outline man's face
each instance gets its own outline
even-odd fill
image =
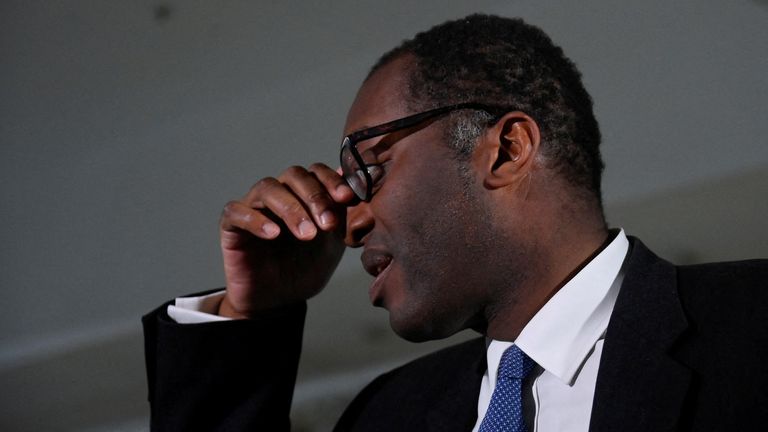
[[[441,118],[407,130],[360,142],[357,147],[366,162],[379,164],[384,171],[370,203],[362,203],[348,210],[348,243],[364,246],[363,264],[376,278],[369,291],[372,302],[387,309],[393,329],[404,338],[415,341],[442,338],[468,327],[483,327],[489,280],[487,275],[492,271],[484,266],[495,244],[487,209],[483,199],[481,182],[470,172],[469,178],[462,174],[462,164],[470,163],[457,161],[452,151],[444,141],[445,118]],[[378,70],[361,88],[349,112],[345,132],[349,133],[413,114],[407,107],[402,94],[407,88],[407,60],[398,59]]]

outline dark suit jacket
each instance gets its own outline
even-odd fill
[[[768,260],[677,267],[656,257],[639,240],[631,239],[630,255],[625,263],[625,278],[608,327],[597,380],[589,431],[735,431],[768,430],[768,376],[764,364],[768,359]],[[144,318],[148,374],[153,430],[289,430],[288,414],[299,354],[305,308],[303,304],[269,312],[256,320],[187,325],[174,324],[165,314],[165,305]],[[423,357],[377,378],[362,391],[346,410],[335,429],[339,431],[469,431],[474,424],[481,379],[485,368],[485,345],[482,337]]]

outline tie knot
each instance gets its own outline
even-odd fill
[[[533,361],[515,345],[511,345],[503,354],[500,363],[498,375],[500,377],[516,379],[524,379],[531,370],[533,366]]]

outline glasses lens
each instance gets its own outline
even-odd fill
[[[361,200],[365,200],[367,192],[367,179],[363,169],[353,155],[349,141],[345,141],[345,142],[341,149],[340,162],[344,178],[355,193]]]

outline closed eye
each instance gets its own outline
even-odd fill
[[[379,182],[384,176],[385,172],[384,168],[382,164],[370,164],[365,166],[372,180],[372,186],[376,186]]]

